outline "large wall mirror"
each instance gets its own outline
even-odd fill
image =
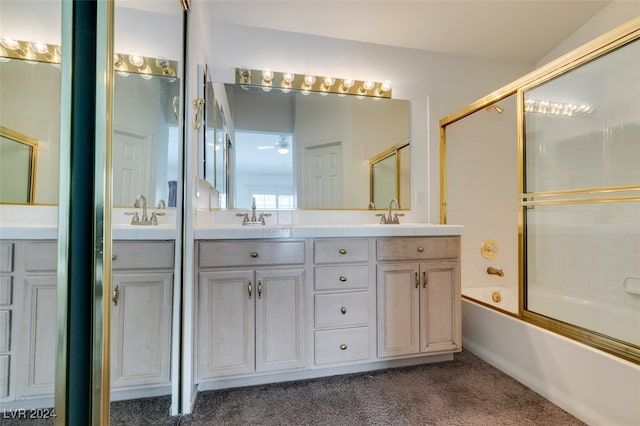
[[[114,88],[114,128],[113,149],[114,185],[113,206],[131,206],[139,194],[144,194],[150,204],[156,204],[163,200],[167,206],[175,205],[175,194],[177,185],[180,135],[177,115],[180,103],[180,77],[177,73],[182,48],[177,37],[171,37],[166,29],[172,28],[180,33],[182,25],[179,2],[155,7],[154,11],[139,9],[139,3],[119,1],[116,7],[116,52],[127,52],[117,58]],[[33,170],[35,191],[29,200],[16,201],[35,204],[58,204],[60,85],[60,64],[22,59],[0,50],[0,112],[0,125],[36,140],[38,144],[38,162]],[[150,25],[164,28],[166,42],[145,29]],[[17,202],[13,199],[0,199],[0,203]],[[141,58],[145,62],[139,66],[131,65]],[[12,173],[31,173],[30,168]],[[127,67],[118,69],[118,61],[123,64]],[[127,28],[123,32],[117,28]]]
[[[227,206],[234,208],[250,208],[254,198],[258,208],[343,209],[367,209],[370,203],[370,186],[369,163],[382,153],[401,143],[408,145],[410,129],[410,103],[406,100],[370,98],[291,90],[286,93],[278,89],[267,91],[260,87],[242,85],[224,84],[224,94],[215,96],[227,103],[228,114],[223,117],[227,131],[229,149],[226,174],[229,178]],[[410,208],[410,197],[406,196],[402,208]],[[408,168],[403,173],[410,175]]]

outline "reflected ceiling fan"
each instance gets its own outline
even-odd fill
[[[257,149],[259,150],[263,150],[276,149],[278,153],[283,155],[288,153],[289,151],[289,145],[284,136],[281,135],[277,141],[272,145],[266,145],[258,146]]]

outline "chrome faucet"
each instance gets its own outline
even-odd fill
[[[496,267],[489,266],[487,269],[487,273],[491,275],[496,275],[502,277],[504,276],[504,273],[502,269],[494,268]]]
[[[147,201],[145,196],[141,194],[136,198],[136,199],[134,203],[134,207],[137,208],[143,207],[141,208],[143,209],[142,214],[141,220],[142,222],[146,222],[148,221],[147,208]]]
[[[147,200],[144,195],[140,194],[136,199],[134,203],[134,208],[142,208],[142,216],[140,217],[137,211],[135,212],[126,212],[123,214],[132,216],[131,225],[158,225],[158,216],[164,216],[166,213],[156,212],[152,212],[150,217],[148,217],[147,206]],[[160,203],[158,208],[161,208]],[[161,204],[164,204],[163,200]]]
[[[396,208],[399,209],[400,207],[398,202],[395,198],[390,201],[387,215],[383,214],[385,213],[376,214],[377,217],[381,217],[380,224],[399,224],[399,217],[405,216],[404,214],[398,213],[392,213],[393,204],[395,203]]]
[[[266,225],[265,217],[271,217],[271,214],[265,213],[260,213],[258,217],[256,215],[256,204],[255,197],[253,197],[252,204],[252,210],[251,217],[249,217],[249,213],[236,213],[236,216],[242,217],[242,225]]]

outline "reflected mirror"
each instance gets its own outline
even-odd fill
[[[37,140],[0,126],[0,202],[7,203],[31,203],[35,192],[35,173],[37,162],[37,155],[38,145]]]
[[[139,194],[145,194],[151,206],[163,199],[167,206],[174,206],[178,175],[178,159],[180,135],[177,116],[179,110],[180,78],[122,72],[115,74],[114,95],[114,128],[113,151],[114,183],[113,206],[131,206]],[[60,69],[58,64],[39,62],[3,57],[0,63],[0,108],[2,112],[0,125],[33,139],[37,142],[38,163],[33,165],[34,190],[28,201],[21,201],[0,199],[0,203],[17,202],[40,204],[56,204],[58,200],[58,182],[60,91]],[[31,163],[24,162],[24,168],[11,172],[15,176],[19,174],[30,174]]]
[[[384,152],[370,160],[370,208],[383,207],[389,204],[391,199],[396,199],[401,207],[410,200],[410,175],[409,171],[410,157],[410,149],[409,140],[404,142]]]
[[[230,114],[224,118],[229,130],[230,146],[228,166],[229,188],[228,206],[235,208],[250,208],[254,197],[258,208],[351,209],[367,209],[370,201],[370,185],[369,160],[409,139],[410,127],[409,123],[410,105],[408,100],[365,98],[332,94],[308,93],[292,90],[287,93],[277,89],[266,91],[259,87],[226,84],[224,93]],[[402,208],[410,208],[410,198],[407,194]],[[409,169],[402,172],[410,175]]]

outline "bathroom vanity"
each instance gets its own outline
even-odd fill
[[[229,226],[196,230],[195,252],[197,279],[196,286],[197,302],[195,348],[196,382],[200,390],[204,390],[316,377],[452,359],[452,354],[461,350],[460,267],[460,238],[462,226],[414,225],[299,226],[253,227]]]
[[[45,237],[51,234],[51,239],[0,239],[0,400],[4,407],[52,407],[54,390],[56,322],[57,246],[54,227],[40,232]],[[170,393],[170,366],[172,298],[174,267],[174,240],[118,240],[113,243],[111,321],[111,376],[112,398],[118,399],[166,394]],[[4,228],[3,237],[15,233]],[[26,227],[22,234],[28,236],[31,231]]]

